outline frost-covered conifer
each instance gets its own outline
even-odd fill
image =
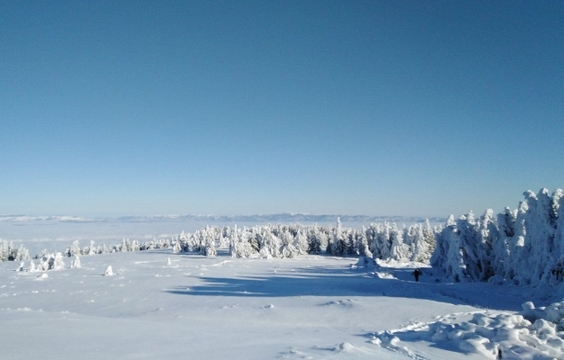
[[[43,253],[39,259],[39,263],[36,268],[39,271],[45,271],[49,270],[50,266],[51,255],[47,254],[48,253]]]
[[[260,253],[261,257],[268,258],[278,258],[282,257],[281,250],[282,244],[279,238],[277,236],[276,237],[269,226],[262,237],[261,248]]]
[[[471,280],[479,280],[480,269],[479,268],[479,253],[478,226],[476,222],[472,210],[466,215],[460,216],[456,223],[457,239],[461,257],[460,262],[463,264],[465,277]]]
[[[296,248],[298,256],[299,255],[304,255],[308,253],[309,246],[308,239],[306,235],[303,231],[304,230],[298,230],[296,235],[294,239],[294,247]]]
[[[411,261],[423,262],[427,262],[431,255],[430,245],[427,241],[425,237],[423,228],[419,223],[414,225],[410,226],[404,230],[404,243],[409,249],[410,258],[408,259]],[[429,225],[427,220],[427,225]],[[434,234],[433,239],[434,241]]]
[[[89,255],[93,255],[97,254],[97,250],[95,246],[94,245],[95,242],[94,241],[90,241],[90,244],[88,248],[87,249],[86,254]]]
[[[77,254],[71,262],[71,269],[77,268],[81,268],[80,256]]]
[[[249,257],[254,254],[254,252],[249,240],[249,233],[245,231],[240,230],[235,227],[231,238],[230,247],[230,255],[233,257],[245,258]]]
[[[63,254],[59,252],[58,252],[53,255],[52,256],[51,265],[50,269],[54,270],[58,270],[63,269],[65,265],[64,266]]]
[[[68,257],[72,257],[77,255],[81,255],[81,249],[78,240],[75,240],[70,247],[65,250],[65,255]]]
[[[564,192],[558,188],[552,194],[550,198],[550,207],[547,212],[549,235],[548,233],[547,242],[544,247],[547,254],[544,257],[548,259],[547,263],[545,264],[541,278],[542,283],[555,285],[561,282],[562,278],[562,273],[561,275],[564,260],[563,253],[560,252],[562,244],[558,242],[560,232],[558,228],[559,221],[560,205],[561,200],[564,198]]]
[[[538,194],[528,191],[524,193],[525,200],[520,203],[518,209],[514,211],[507,208],[495,218],[490,209],[476,222],[471,214],[462,217],[454,223],[454,217],[450,216],[447,225],[436,238],[436,249],[430,261],[433,266],[445,270],[448,276],[454,279],[491,280],[496,281],[511,280],[520,285],[533,285],[546,284],[554,286],[562,284],[564,280],[564,215],[563,205],[564,191],[557,189],[550,196],[547,189],[541,189]]]
[[[29,254],[28,250],[21,245],[17,248],[14,247],[13,242],[9,242],[4,240],[0,240],[0,261],[18,261],[25,260],[29,259]]]
[[[254,227],[249,230],[245,228],[244,227],[244,232],[245,232],[249,233],[247,238],[253,253],[259,253],[260,250],[261,236],[260,232],[258,227]]]
[[[443,230],[437,235],[436,241],[437,247],[431,258],[431,266],[445,270],[447,277],[456,281],[461,281],[466,279],[466,268],[461,247],[461,242],[459,233],[457,227],[457,223],[454,219],[454,215],[450,215]]]
[[[131,251],[129,240],[129,239],[124,238],[123,237],[122,242],[120,249],[121,252],[126,252]]]
[[[0,240],[0,261],[8,261],[10,256],[9,245],[5,240]]]
[[[308,244],[308,248],[307,252],[308,254],[317,255],[321,254],[322,250],[322,247],[320,238],[317,231],[315,229],[314,231],[310,231],[308,234],[307,240]]]
[[[510,209],[511,208],[506,207],[503,212],[497,215],[497,236],[494,240],[492,246],[492,264],[494,273],[502,278],[508,279],[513,277],[511,260],[510,255],[515,252],[510,248],[510,244],[515,235],[515,231],[517,212]]]
[[[182,252],[183,248],[182,247],[181,242],[178,238],[174,243],[174,245],[172,249],[172,252],[176,254]]]
[[[16,260],[26,260],[30,258],[29,251],[28,249],[24,248],[23,244],[21,245],[20,245],[17,251],[17,255],[15,257]]]
[[[356,231],[355,231],[351,229],[349,231],[345,231],[344,238],[345,236],[345,251],[343,255],[346,256],[358,256],[358,247],[356,241]]]
[[[112,266],[108,266],[105,271],[104,274],[104,276],[111,276],[115,275],[113,271]]]
[[[285,230],[279,236],[281,248],[280,246],[280,252],[283,258],[292,258],[298,255],[299,253],[298,249],[294,246],[294,237],[289,231]]]
[[[392,241],[391,243],[390,233],[391,227],[389,223],[385,222],[382,226],[379,232],[377,232],[375,242],[375,247],[377,247],[379,251],[378,251],[380,259],[388,259],[392,257],[391,250]],[[375,252],[372,253],[376,254]]]
[[[528,210],[528,205],[527,201],[521,201],[516,212],[514,235],[511,239],[508,239],[508,246],[510,251],[510,255],[508,263],[509,273],[508,279],[512,279],[517,284],[526,284],[530,281],[522,274],[527,271],[522,268],[528,266],[528,252],[524,249],[526,232],[525,221]]]
[[[363,226],[361,231],[359,231],[355,232],[355,241],[356,253],[360,256],[362,256],[367,257],[371,259],[373,256],[369,248],[368,241],[366,234],[366,230]]]
[[[408,261],[410,257],[409,251],[409,247],[403,243],[403,232],[398,228],[396,224],[393,224],[390,230],[389,234],[390,238],[390,258],[399,261]]]
[[[340,218],[337,218],[337,224],[336,228],[334,228],[332,237],[329,242],[327,249],[327,251],[330,255],[337,256],[347,256],[347,243],[348,238],[344,232],[341,223]]]
[[[373,259],[381,259],[382,255],[380,249],[377,242],[377,237],[379,232],[379,227],[381,227],[381,224],[371,224],[369,228],[366,231],[366,235],[368,242],[369,248],[373,255]]]
[[[208,239],[208,240],[204,247],[204,251],[203,255],[210,257],[213,257],[217,255],[217,251],[215,246],[215,242],[214,239]]]
[[[111,249],[105,244],[103,245],[102,245],[101,249],[101,253],[104,254],[108,254],[116,251],[112,249]]]
[[[529,207],[525,220],[526,231],[524,247],[529,254],[528,266],[531,271],[526,276],[528,280],[534,283],[540,281],[544,272],[546,264],[551,262],[550,254],[552,249],[555,230],[552,224],[553,209],[547,189],[541,189],[537,195],[532,192],[526,192],[525,194]]]

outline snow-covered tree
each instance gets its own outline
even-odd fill
[[[328,245],[326,250],[328,254],[336,256],[346,256],[346,249],[347,245],[346,243],[347,241],[341,225],[340,218],[337,218],[337,224],[336,228],[334,228],[332,236],[329,240]]]
[[[23,247],[23,244],[16,248],[11,241],[9,242],[4,240],[0,240],[0,261],[18,261],[25,260],[29,259],[29,251]]]
[[[111,276],[115,275],[113,271],[112,266],[107,266],[107,267],[104,273],[104,276]]]
[[[304,255],[308,253],[309,247],[308,239],[306,234],[305,234],[303,229],[299,229],[301,230],[298,230],[294,238],[294,242],[293,244],[297,251],[298,256],[299,255]]]
[[[65,252],[64,252],[67,257],[72,257],[77,255],[81,255],[81,249],[78,240],[75,240],[70,247],[65,250]]]
[[[317,255],[321,254],[323,245],[322,244],[322,238],[318,229],[316,225],[312,230],[308,232],[307,237],[308,246],[307,253],[310,254]]]
[[[293,258],[299,254],[299,250],[294,246],[294,238],[292,234],[288,231],[283,231],[280,235],[279,240],[280,238],[280,254],[281,254],[283,258]]]
[[[415,224],[410,226],[404,230],[404,244],[409,247],[410,261],[423,262],[421,263],[429,262],[429,260],[435,247],[435,234],[428,220],[426,220],[425,225],[419,224]]]
[[[97,250],[95,246],[94,245],[95,242],[94,241],[90,241],[90,245],[87,247],[86,252],[83,248],[83,253],[85,253],[87,255],[93,255],[97,254]]]
[[[71,269],[80,268],[81,268],[81,263],[79,255],[77,254],[71,262]]]
[[[394,223],[390,229],[389,233],[390,251],[390,258],[399,261],[408,261],[410,258],[409,247],[403,243],[403,231],[399,229],[395,223]]]
[[[507,208],[495,217],[490,209],[476,221],[471,213],[456,220],[451,216],[447,222],[446,226],[436,238],[436,248],[430,262],[433,266],[444,270],[450,278],[476,280],[511,281],[520,285],[537,285],[542,284],[555,286],[564,283],[564,209],[564,192],[558,188],[551,195],[547,189],[542,189],[536,194],[531,191],[524,192],[525,200],[520,203],[518,209],[514,211]]]
[[[452,214],[447,220],[445,227],[436,238],[436,242],[437,246],[430,260],[433,267],[439,268],[445,270],[447,277],[455,281],[461,281],[466,279],[466,267],[463,254],[461,247],[461,241],[459,232],[457,228],[457,224]]]
[[[355,234],[355,250],[357,255],[363,257],[361,256],[366,257],[371,259],[373,256],[372,252],[370,250],[368,242],[367,233],[367,231],[363,226],[361,231],[356,231]]]

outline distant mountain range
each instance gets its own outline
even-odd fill
[[[428,219],[432,223],[444,223],[447,218],[434,217],[430,218],[413,216],[377,216],[355,215],[317,214],[293,213],[280,213],[276,214],[238,215],[231,216],[217,215],[196,215],[192,214],[176,215],[125,216],[116,218],[89,218],[70,216],[39,216],[17,215],[0,215],[0,222],[18,222],[37,221],[60,222],[143,222],[176,221],[245,222],[268,223],[323,223],[336,222],[338,217],[343,222],[381,223],[385,222],[398,223],[419,223],[424,222]]]
[[[70,222],[91,222],[98,221],[104,219],[89,219],[81,217],[69,216],[40,216],[18,215],[0,215],[0,222],[16,222],[39,221],[47,221]]]

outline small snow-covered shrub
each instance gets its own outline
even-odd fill
[[[34,271],[31,269],[33,267],[38,271],[59,270],[64,268],[63,254],[59,252],[54,254],[48,253],[44,251],[38,259],[39,263],[36,268],[33,262],[30,264],[30,271]]]
[[[78,240],[75,240],[70,247],[66,249],[64,253],[67,257],[71,257],[79,255],[82,255],[81,249]]]
[[[38,271],[35,264],[33,260],[31,260],[30,263],[30,265],[28,269],[28,272],[34,272]]]
[[[72,261],[71,260],[71,265],[70,267],[74,269],[75,268],[81,268],[81,264],[79,255],[76,255]]]
[[[104,276],[111,276],[115,275],[113,271],[112,266],[108,266],[105,271],[104,274]]]

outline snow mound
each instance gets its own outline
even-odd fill
[[[340,344],[334,348],[334,351],[339,352],[351,353],[353,352],[355,347],[350,343],[346,342]]]
[[[419,360],[428,360],[424,357],[417,355],[406,346],[400,346],[400,339],[391,332],[387,331],[383,331],[385,332],[378,333],[377,336],[372,339],[371,343],[382,347],[387,349],[393,352],[401,354],[409,358]]]
[[[412,358],[423,358],[409,349],[406,343],[416,341],[427,341],[440,348],[451,349],[465,353],[471,353],[478,354],[486,359],[564,359],[564,336],[561,307],[564,301],[545,308],[535,309],[531,302],[523,304],[524,312],[512,314],[508,313],[492,314],[485,312],[458,314],[442,317],[438,321],[430,323],[414,323],[401,329],[376,333],[371,342],[376,345]]]
[[[532,322],[541,319],[551,322],[558,325],[558,331],[564,331],[564,299],[563,301],[552,303],[551,305],[544,307],[535,308],[533,302],[527,302],[522,305],[523,310],[521,313],[526,319]]]
[[[380,279],[397,279],[394,275],[388,272],[375,272],[376,276]]]
[[[371,258],[366,256],[360,256],[356,264],[355,265],[351,265],[351,268],[356,269],[361,268],[370,269],[374,269],[376,266],[375,260]]]
[[[352,299],[346,299],[348,300],[343,300],[331,301],[323,304],[320,306],[335,306],[350,307],[354,306],[353,301]]]

